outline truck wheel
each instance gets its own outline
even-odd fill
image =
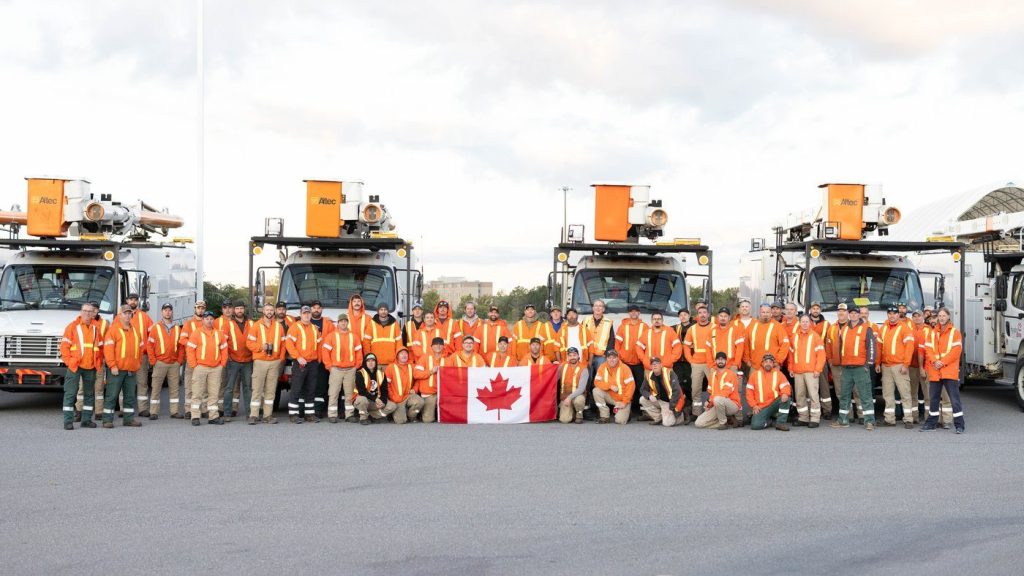
[[[1024,357],[1018,357],[1016,365],[1014,381],[1014,387],[1016,394],[1016,399],[1019,406],[1024,412]]]

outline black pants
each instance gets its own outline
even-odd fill
[[[944,379],[937,381],[931,381],[929,384],[929,416],[925,425],[932,428],[936,426],[939,420],[940,412],[940,399],[942,389],[945,389],[949,397],[952,406],[954,426],[957,428],[964,428],[965,424],[963,414],[963,410],[961,401],[959,381],[952,379]]]
[[[295,415],[314,416],[314,395],[320,363],[316,361],[307,362],[305,366],[301,366],[298,361],[293,361],[290,382],[289,415]]]
[[[679,412],[683,410],[689,405],[692,405],[693,400],[689,398],[691,396],[692,368],[690,364],[684,361],[678,361],[673,366],[673,372],[675,373],[680,384],[681,392],[681,406],[673,406],[673,410],[680,408]]]
[[[635,390],[631,404],[631,414],[637,415],[641,414],[639,400],[642,395],[640,392],[641,386],[645,385],[645,372],[643,364],[625,364],[629,369],[634,380]]]
[[[329,372],[323,366],[323,364],[318,362],[318,367],[316,371],[315,398],[314,397],[315,409],[318,415],[325,416],[327,408],[326,398],[328,393],[329,385]]]

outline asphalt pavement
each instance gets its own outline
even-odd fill
[[[229,573],[252,574],[652,574],[868,574],[895,573],[999,575],[1024,573],[1024,418],[1008,388],[967,387],[963,389],[967,434],[882,428],[711,431],[684,427],[543,424],[508,426],[306,424],[189,426],[187,420],[144,420],[142,428],[62,430],[59,395],[0,393],[0,466],[0,574]]]

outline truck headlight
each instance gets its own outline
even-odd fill
[[[664,227],[667,223],[667,212],[661,208],[649,208],[647,215],[647,222],[649,226],[659,228]]]

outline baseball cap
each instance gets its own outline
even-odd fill
[[[338,315],[337,320],[338,321],[348,321],[349,319],[348,314],[343,312]]]
[[[575,347],[569,347],[567,350],[567,354],[572,353],[579,354],[579,350]]]
[[[536,309],[534,305],[530,303],[527,303],[524,307],[523,309],[524,311],[528,309]]]
[[[609,357],[619,357],[619,356],[618,352],[614,350],[611,350],[606,353],[606,358]]]
[[[890,305],[887,309],[888,314],[889,313],[897,313],[899,312],[899,308],[895,305]]]
[[[715,357],[716,360],[720,358],[722,359],[726,359],[728,358],[725,352],[718,352]]]
[[[784,306],[782,302],[778,300],[775,301],[771,303],[771,308],[784,308]]]
[[[837,310],[841,310],[845,311],[848,310],[848,307],[846,303],[839,303],[837,306]]]
[[[205,318],[206,317],[214,318],[215,316],[215,314],[211,311],[207,311],[201,316]]]
[[[421,309],[422,311],[423,307],[419,304],[415,304],[412,308],[412,310]]]
[[[204,309],[207,305],[205,301],[206,300],[199,300],[195,303],[195,307],[204,307]]]
[[[503,342],[508,343],[509,341],[508,337],[504,336],[500,336],[498,339],[499,344],[501,342]]]
[[[311,307],[306,305],[303,305],[300,310],[300,314],[301,313],[311,312]]]
[[[661,364],[661,360],[660,357],[653,357],[651,358],[650,359],[650,363],[653,364],[658,363],[656,364]]]
[[[496,305],[492,305],[489,307],[489,311],[500,311],[500,310]]]
[[[437,307],[437,308],[446,307],[450,308],[450,303],[444,300],[442,300],[438,302]]]
[[[812,301],[810,304],[810,308],[811,306],[812,308],[816,306],[820,308],[821,306],[821,304],[820,303],[816,301]]]
[[[530,344],[536,343],[541,344],[544,342],[539,338],[538,337],[534,337],[530,339]]]
[[[432,339],[431,343],[432,347],[434,345],[442,345],[442,347],[445,343],[443,339],[444,338],[436,337]]]
[[[139,299],[139,294],[136,292],[132,292],[130,293],[129,293],[127,298],[130,299]]]
[[[233,306],[236,307],[246,307],[246,305],[245,301],[239,299],[234,302]]]
[[[275,306],[277,308],[286,308],[287,306],[285,302],[283,301],[278,301]]]
[[[166,309],[172,309],[173,311],[173,305],[169,303],[165,303],[161,306],[161,310]]]
[[[310,305],[311,306],[321,306],[322,308],[322,304],[320,300],[313,300]]]
[[[739,304],[747,303],[751,303],[750,299],[746,297],[740,297],[737,302]]]
[[[762,358],[762,362],[765,360],[771,360],[773,363],[777,361],[773,354],[769,353],[765,353]]]
[[[119,313],[132,312],[132,308],[128,305],[123,305],[119,307]]]
[[[561,312],[561,308],[559,306],[553,305],[552,305],[549,310],[549,312],[552,312],[557,311]]]
[[[578,311],[576,308],[572,307],[566,309],[565,313],[567,316],[570,312],[575,313],[578,315]]]
[[[631,304],[627,307],[627,311],[630,312],[636,311],[640,311],[640,307],[635,304]]]
[[[718,310],[718,314],[720,314],[724,313],[730,315],[731,315],[731,310],[727,307],[723,307]]]

